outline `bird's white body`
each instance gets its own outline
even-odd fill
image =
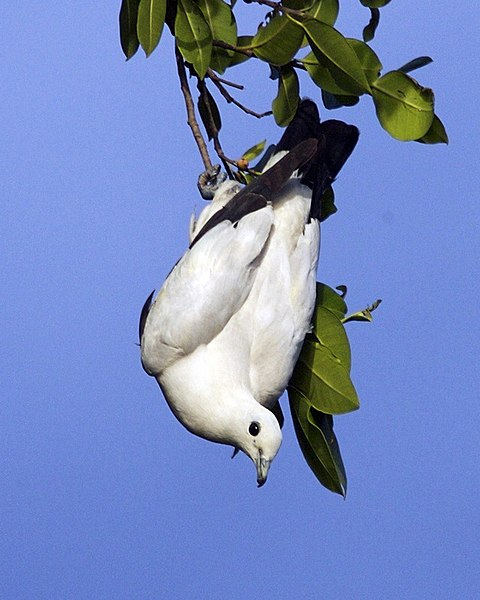
[[[221,431],[221,420],[208,417],[220,410],[239,412],[253,400],[271,409],[286,387],[310,324],[315,298],[315,286],[319,244],[319,225],[317,220],[309,220],[311,190],[294,177],[282,190],[275,203],[245,216],[236,225],[227,220],[206,233],[177,263],[161,289],[148,315],[142,346],[142,361],[146,371],[156,377],[174,414],[190,430],[206,438],[233,444]],[[232,198],[231,183],[227,182],[221,186],[214,199],[204,210],[192,228],[191,235],[192,240],[211,215]]]
[[[313,102],[304,99],[300,104],[294,119],[285,132],[263,174],[241,191],[232,181],[222,184],[211,202],[190,226],[191,244],[169,275],[152,306],[149,298],[143,309],[140,322],[141,358],[145,370],[157,380],[173,413],[188,430],[204,438],[243,450],[256,464],[258,485],[265,483],[269,465],[277,453],[282,440],[277,402],[289,382],[306,334],[310,327],[315,300],[322,197],[355,146],[358,136],[357,129],[337,121],[320,122],[317,109]]]

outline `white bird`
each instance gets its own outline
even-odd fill
[[[303,100],[262,175],[239,192],[235,183],[225,181],[191,228],[191,245],[170,273],[152,305],[152,294],[145,303],[140,320],[141,359],[145,371],[156,378],[173,413],[189,431],[203,438],[242,450],[256,464],[257,482],[260,487],[266,480],[270,464],[278,452],[282,439],[278,400],[286,388],[311,323],[315,300],[315,288],[320,234],[321,198],[354,148],[358,138],[358,129],[339,121],[319,122],[317,107],[310,100]]]

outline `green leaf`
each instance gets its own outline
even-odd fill
[[[204,94],[200,94],[198,101],[198,107],[201,119],[207,133],[208,139],[210,140],[218,134],[222,126],[220,113],[217,104],[205,85]]]
[[[405,64],[397,70],[404,73],[408,73],[412,71],[423,67],[433,62],[431,58],[427,56],[422,56],[414,59]]]
[[[437,115],[434,115],[434,119],[430,128],[424,136],[415,141],[427,144],[432,144],[443,143],[448,144],[449,142],[448,136],[445,128],[442,122]]]
[[[329,25],[333,26],[337,19],[339,11],[339,4],[338,0],[315,0],[311,8],[306,10],[306,14]]]
[[[357,96],[370,91],[369,84],[357,55],[346,39],[334,28],[324,23],[311,19],[302,23],[314,56],[317,62],[312,61],[312,55],[310,54],[302,60],[314,82],[322,88],[334,94]]]
[[[291,379],[290,384],[308,398],[311,403],[316,409],[329,414],[337,414],[350,412],[359,408],[359,400],[350,378],[349,371],[339,358],[333,355],[330,349],[318,342],[313,340],[312,336],[307,336]]]
[[[344,327],[342,323],[335,314],[326,308],[317,305],[313,321],[313,331],[312,333],[321,344],[330,350],[333,355],[345,368],[349,373],[351,366],[351,351],[347,336]]]
[[[249,173],[238,170],[234,172],[234,178],[240,183],[244,185],[247,185],[251,183],[255,180],[255,177]]]
[[[368,42],[374,39],[376,30],[379,24],[380,20],[380,11],[376,8],[371,8],[370,11],[371,15],[368,24],[364,27],[362,35],[364,42]]]
[[[211,30],[212,38],[235,46],[237,42],[237,28],[235,18],[231,6],[227,4],[222,0],[199,0],[198,5],[205,19]],[[219,73],[223,73],[230,64],[233,57],[233,51],[227,50],[213,46],[210,67]]]
[[[158,44],[160,40],[165,20],[166,8],[166,4],[167,0],[141,0],[138,8],[137,31],[138,39],[147,57],[151,54]]]
[[[139,42],[137,34],[137,24],[138,8],[140,0],[122,0],[119,16],[120,38],[122,49],[128,61],[136,52],[139,46]]]
[[[343,496],[346,494],[347,482],[345,470],[336,438],[333,429],[333,417],[315,410],[301,393],[289,386],[288,393],[292,418],[299,445],[306,461],[316,477],[324,487]]]
[[[329,91],[327,92],[337,96],[348,95],[345,91],[337,82],[332,75],[331,71],[317,60],[318,59],[312,51],[303,58],[299,59],[299,62],[303,64],[313,82],[324,91]],[[351,95],[352,99],[359,96]]]
[[[323,284],[317,282],[316,304],[313,319],[313,330],[306,338],[289,384],[304,395],[317,410],[330,414],[349,412],[359,407],[358,397],[350,378],[351,356],[349,343],[341,320],[345,317],[347,310],[346,304],[342,297],[331,288]]]
[[[230,6],[222,0],[198,0],[198,5],[211,31],[213,39],[222,41],[235,46],[237,40],[237,29],[234,15]]]
[[[177,8],[177,13],[175,23],[175,35],[178,47],[185,60],[193,65],[196,72],[200,78],[204,77],[210,64],[212,49],[212,37],[210,29],[198,5],[192,0],[179,0]]]
[[[235,65],[241,64],[248,60],[251,57],[241,52],[232,51],[232,56],[230,61],[227,67],[237,66]],[[247,50],[251,48],[251,43],[253,39],[253,36],[239,36],[235,44],[234,45],[238,48]]]
[[[380,78],[372,84],[372,92],[377,115],[381,125],[395,138],[403,141],[416,140],[423,137],[429,130],[434,118],[434,98],[432,90],[421,86],[414,79],[399,71],[391,71]]]
[[[297,75],[295,71],[292,67],[280,67],[280,76],[278,82],[278,92],[276,97],[272,103],[272,109],[275,121],[280,127],[284,127],[289,124],[296,112],[299,101],[299,84]]]
[[[380,8],[385,6],[392,0],[360,0],[361,4],[366,7],[373,8]]]
[[[290,62],[293,58],[301,46],[304,34],[302,28],[294,21],[289,19],[287,15],[274,15],[265,26],[260,26],[256,34],[252,39],[251,46],[256,57],[276,66],[281,66]]]
[[[321,203],[321,209],[320,222],[324,221],[332,215],[336,213],[337,211],[334,201],[335,200],[333,188],[330,185],[324,192],[322,196]]]
[[[263,152],[266,142],[265,138],[264,140],[258,143],[251,147],[243,153],[242,158],[248,162],[250,162],[253,160]]]
[[[345,95],[344,90],[338,86],[331,76],[330,72],[321,65],[317,60],[316,56],[312,52],[299,61],[304,64],[313,81],[322,89],[322,99],[326,108],[330,110],[345,106],[352,106],[358,103],[360,97],[353,95]],[[366,44],[354,38],[346,38],[346,40],[355,53],[369,83],[373,83],[378,77],[382,66],[375,52]]]
[[[365,43],[354,38],[347,38],[347,41],[355,52],[361,65],[367,79],[370,85],[377,80],[380,75],[382,65],[376,53]]]
[[[373,319],[371,313],[378,308],[382,301],[381,299],[377,299],[376,301],[362,310],[347,316],[342,321],[343,324],[353,321],[372,322]]]
[[[252,170],[258,173],[262,173],[264,170],[268,162],[275,152],[277,146],[270,144],[260,159],[252,168]]]
[[[344,318],[347,312],[347,306],[342,296],[324,283],[316,282],[316,311],[320,307],[327,309],[335,315],[340,321]]]
[[[352,106],[356,105],[359,101],[359,96],[348,96],[331,94],[331,93],[321,89],[322,100],[326,109],[330,110],[335,109],[345,106]]]

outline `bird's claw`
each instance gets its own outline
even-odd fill
[[[206,200],[211,200],[214,196],[220,185],[225,181],[227,177],[226,173],[222,172],[219,164],[216,164],[202,173],[198,178],[197,185],[202,198]]]

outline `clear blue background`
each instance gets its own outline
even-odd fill
[[[305,465],[288,419],[283,445],[264,488],[256,489],[254,467],[243,455],[230,461],[231,450],[193,437],[173,419],[155,382],[142,372],[136,344],[138,313],[148,293],[160,284],[186,246],[189,215],[203,206],[194,186],[202,167],[185,121],[184,108],[176,80],[169,34],[148,61],[139,54],[125,64],[118,42],[117,17],[120,2],[6,3],[2,10],[0,188],[1,323],[0,483],[0,598],[9,600],[207,598],[472,599],[480,597],[479,540],[479,339],[478,4],[470,0],[457,5],[394,0],[382,13],[382,23],[373,45],[389,70],[425,53],[436,61],[416,74],[422,83],[435,88],[438,113],[448,128],[450,146],[431,146],[393,141],[377,124],[369,97],[353,109],[334,114],[360,126],[362,140],[335,186],[339,213],[324,225],[319,279],[331,285],[348,284],[350,310],[361,309],[379,296],[384,300],[372,324],[349,324],[354,359],[353,376],[362,401],[361,411],[335,419],[349,478],[347,501],[322,489]],[[255,121],[228,109],[222,139],[227,152],[234,157],[265,136],[273,143],[280,135],[271,120]],[[241,67],[228,75],[249,87],[236,95],[257,110],[266,110],[276,83],[257,83]],[[345,1],[338,27],[347,34],[359,36],[368,14],[356,1]],[[303,92],[318,99],[317,90],[304,84]]]

